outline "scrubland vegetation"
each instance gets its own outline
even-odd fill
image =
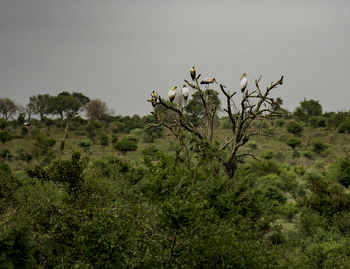
[[[215,132],[211,143],[205,143],[197,137],[180,129],[178,133],[160,124],[157,115],[162,115],[163,124],[171,124],[174,114],[160,105],[155,107],[155,113],[147,116],[113,116],[102,100],[91,100],[81,94],[64,92],[57,96],[41,95],[32,97],[26,108],[21,110],[9,99],[1,98],[0,148],[0,268],[268,268],[350,268],[350,112],[323,113],[321,104],[314,100],[303,100],[293,113],[283,110],[281,99],[274,103],[273,110],[281,113],[281,117],[255,119],[248,130],[255,134],[240,148],[242,155],[236,159],[237,165],[232,178],[223,164],[229,149],[220,150],[233,130],[230,116],[220,117],[215,114],[212,119]],[[200,126],[207,121],[205,111],[198,104],[199,98],[193,97],[183,114],[192,126]],[[221,106],[215,94],[208,92],[215,104]],[[81,118],[83,111],[87,111],[87,118]]]

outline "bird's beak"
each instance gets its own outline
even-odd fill
[[[245,77],[246,74],[244,72],[242,76],[240,79],[240,80],[244,77]]]
[[[214,81],[217,85],[218,84],[215,78],[214,77]]]

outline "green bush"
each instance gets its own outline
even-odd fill
[[[113,134],[112,137],[112,142],[114,145],[117,141],[118,143],[118,136],[115,134]]]
[[[78,146],[82,148],[86,151],[90,149],[92,143],[90,142],[92,141],[86,140],[82,140],[78,142]]]
[[[335,164],[335,179],[342,185],[346,187],[348,187],[350,184],[350,162],[349,158],[340,158]]]
[[[254,142],[251,142],[247,143],[247,145],[250,149],[254,150],[258,148],[258,145]]]
[[[11,135],[6,131],[0,131],[0,140],[3,144],[12,139]]]
[[[22,126],[21,130],[21,134],[22,136],[26,136],[28,134],[29,130],[26,126]]]
[[[347,119],[339,125],[338,132],[341,133],[350,133],[350,120],[349,118]]]
[[[282,127],[284,125],[285,121],[281,119],[279,119],[275,121],[276,126],[278,127]]]
[[[121,152],[122,154],[126,154],[129,151],[136,151],[137,147],[137,140],[135,137],[131,136],[124,136],[123,138],[114,145],[114,149]]]
[[[109,137],[106,135],[102,135],[100,138],[100,143],[102,147],[103,145],[103,149],[104,148],[109,145]]]
[[[272,151],[268,151],[264,152],[262,155],[261,153],[261,157],[265,159],[265,160],[269,160],[273,158],[274,156],[274,152]]]
[[[156,155],[156,154],[159,150],[155,145],[151,145],[142,150],[142,154],[147,156],[151,156],[152,157]]]
[[[313,116],[309,118],[309,122],[310,126],[315,127],[313,128],[322,127],[326,127],[326,121],[327,119],[325,117],[321,116]]]
[[[293,138],[289,138],[286,142],[286,144],[292,148],[294,150],[296,147],[301,145],[301,140],[297,138],[291,137]]]
[[[299,124],[299,123],[292,121],[288,123],[286,129],[287,127],[287,132],[291,133],[295,135],[300,135],[302,133],[303,129],[302,125]]]
[[[10,159],[12,156],[10,152],[10,150],[6,149],[1,149],[0,152],[0,158],[4,159],[2,160]]]
[[[33,156],[29,153],[23,149],[21,148],[16,151],[16,156],[14,157],[18,160],[29,162],[33,159]]]
[[[296,214],[298,213],[298,209],[296,205],[292,203],[287,203],[280,206],[279,211],[282,215],[288,219],[288,221],[291,221]]]
[[[327,147],[324,143],[320,142],[313,142],[312,145],[312,149],[315,153],[319,154],[325,151]]]

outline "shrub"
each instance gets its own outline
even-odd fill
[[[107,135],[102,135],[100,138],[100,143],[102,147],[103,145],[103,149],[104,148],[109,145],[109,139]]]
[[[273,158],[274,154],[274,152],[272,151],[267,151],[265,152],[260,156],[266,160],[269,160]]]
[[[0,140],[3,144],[12,139],[11,135],[7,132],[5,131],[0,131]]]
[[[47,137],[39,133],[36,134],[35,141],[33,145],[33,154],[36,156],[41,156],[47,154],[54,145],[55,145],[56,141],[55,139]]]
[[[8,121],[7,121],[4,119],[0,119],[0,129],[3,130],[9,125]]]
[[[113,134],[112,137],[112,142],[114,145],[117,141],[118,143],[118,136],[115,134]]]
[[[23,149],[19,149],[16,152],[16,156],[14,157],[18,160],[29,162],[33,159],[32,155]]]
[[[291,133],[295,135],[300,135],[303,130],[303,128],[299,123],[292,121],[287,124],[287,132]]]
[[[122,154],[126,154],[129,151],[135,151],[137,148],[137,139],[131,136],[124,136],[121,140],[114,145],[114,149],[121,152]]]
[[[298,213],[298,209],[296,205],[292,203],[287,203],[283,205],[281,205],[279,210],[281,214],[287,218],[289,222],[291,221],[294,216]]]
[[[303,152],[303,156],[308,159],[312,160],[314,157],[312,152],[310,152],[306,151],[308,152]]]
[[[11,151],[7,149],[4,149],[0,150],[0,156],[3,160],[8,159],[10,159],[12,157],[10,152]]]
[[[350,184],[350,162],[349,158],[342,158],[338,160],[335,165],[335,177],[338,182],[342,185],[346,187],[348,187]]]
[[[289,146],[294,150],[296,147],[301,145],[301,140],[297,138],[292,137],[294,138],[289,138],[286,142],[287,145]]]
[[[350,133],[350,119],[348,119],[346,120],[339,125],[338,132],[341,133]]]
[[[313,143],[312,144],[312,149],[315,153],[319,154],[325,151],[327,147],[327,146],[321,142],[315,142]]]
[[[258,148],[258,146],[255,142],[251,142],[246,145],[251,149],[254,150]]]
[[[22,126],[21,130],[21,134],[22,136],[26,136],[27,135],[29,131],[27,127],[26,126]]]
[[[275,123],[277,127],[282,127],[284,124],[284,120],[278,119],[278,121],[277,119]]]
[[[78,142],[78,146],[82,148],[86,151],[90,149],[91,145],[91,141],[87,140],[82,140]]]
[[[142,149],[142,154],[147,156],[151,156],[151,157],[155,156],[155,154],[159,151],[155,145],[151,145],[147,147],[143,150]]]
[[[312,116],[311,118],[310,116],[309,122],[310,126],[315,127],[313,128],[322,127],[326,127],[326,118],[322,116]]]
[[[87,165],[87,159],[81,157],[80,153],[76,152],[72,154],[71,160],[58,160],[53,162],[47,167],[36,166],[32,169],[27,170],[27,174],[32,178],[36,178],[43,182],[48,181],[57,182],[68,183],[68,193],[71,194],[76,192],[81,186],[84,180],[83,172]]]

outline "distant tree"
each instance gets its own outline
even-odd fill
[[[281,109],[282,104],[283,106],[283,101],[279,96],[277,99],[276,97],[274,104],[273,103],[272,108],[273,110],[277,110]]]
[[[72,92],[74,93],[64,92],[66,91],[62,92],[56,96],[49,98],[47,111],[51,114],[55,114],[59,115],[62,119],[70,119],[78,115],[86,106],[89,103],[90,99],[84,95],[80,93]]]
[[[28,122],[30,122],[35,109],[33,104],[29,102],[25,107],[25,113],[27,114],[27,118]]]
[[[108,117],[110,113],[110,112],[105,102],[104,102],[99,99],[93,99],[87,104],[86,109],[86,113],[88,118],[98,120],[106,120]]]
[[[64,91],[57,95],[49,98],[47,110],[48,114],[55,114],[60,115],[61,119],[65,121],[65,129],[60,148],[62,152],[65,145],[65,140],[67,136],[70,122],[72,118],[78,115],[86,106],[90,100],[88,97],[80,93],[75,92],[71,93]]]
[[[318,103],[320,102],[312,99],[308,100],[304,99],[304,100],[300,102],[300,106],[295,109],[294,114],[295,117],[300,120],[307,122],[310,117],[313,116],[318,116],[322,115],[322,108],[321,104]]]
[[[22,126],[23,124],[24,126],[25,120],[25,113],[19,113],[18,118],[17,116],[17,121],[18,125]]]
[[[34,110],[32,110],[34,114],[38,114],[40,116],[40,120],[43,120],[44,117],[47,112],[50,96],[49,94],[38,94],[40,95],[35,95],[30,97],[30,101],[28,105],[29,107],[33,109]]]
[[[17,112],[19,108],[18,107],[11,99],[7,98],[0,98],[0,113],[2,116],[2,118],[6,120],[6,121],[13,117],[16,112]]]
[[[192,97],[188,103],[185,107],[186,112],[188,112],[191,116],[191,120],[194,125],[198,126],[200,120],[206,117],[205,109],[203,106],[201,98],[202,98],[199,92],[195,92],[192,96]],[[218,92],[211,89],[206,89],[203,94],[203,97],[207,103],[209,111],[210,110],[215,108],[216,112],[220,110],[221,102],[219,98],[219,94]]]

